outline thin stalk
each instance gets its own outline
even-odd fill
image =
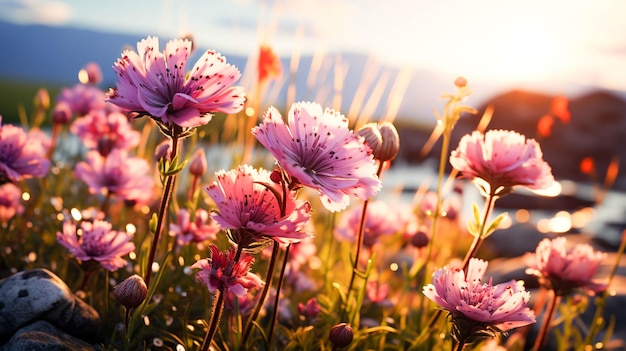
[[[284,278],[287,264],[288,260],[289,251],[292,244],[288,244],[285,250],[284,258],[283,263],[277,284],[276,288],[276,292],[274,302],[274,308],[271,321],[270,323],[270,327],[268,335],[268,344],[271,344],[271,342],[276,324],[277,320],[278,312],[279,308],[280,292]]]
[[[165,185],[158,215],[157,223],[152,244],[150,249],[149,256],[145,270],[145,274],[144,281],[149,288],[150,279],[152,271],[152,267],[157,249],[160,236],[166,217],[169,201],[172,196],[176,175],[177,174],[167,175],[166,178]],[[170,128],[171,132],[172,144],[171,159],[175,159],[178,154],[179,133],[181,132],[180,127],[175,125]]]
[[[491,192],[487,200],[485,207],[485,211],[482,222],[480,224],[480,229],[479,233],[475,237],[473,242],[465,257],[463,262],[463,266],[462,270],[466,271],[469,264],[470,259],[475,255],[480,245],[484,239],[485,232],[488,218],[493,210],[495,203],[498,197],[494,194],[495,190],[491,188]]]
[[[268,268],[264,287],[261,293],[259,300],[256,305],[255,309],[249,319],[244,330],[242,337],[240,350],[242,351],[245,350],[245,346],[248,338],[252,330],[253,323],[257,318],[263,306],[271,285],[273,276],[274,269],[280,247],[278,243],[274,241],[273,244],[273,249]]]
[[[538,351],[542,348],[546,341],[546,338],[550,329],[551,323],[560,300],[559,294],[555,290],[551,290],[552,295],[553,295],[549,302],[545,316],[541,327],[540,332],[535,342],[533,349],[534,351]]]
[[[224,296],[223,288],[218,289],[218,298],[214,306],[212,316],[211,322],[207,333],[203,341],[201,349],[203,351],[208,351],[211,343],[216,332],[219,322],[223,308]]]

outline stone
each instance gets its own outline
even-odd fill
[[[0,281],[0,346],[14,335],[19,329],[36,321],[43,320],[65,332],[89,342],[99,342],[100,318],[97,312],[89,305],[74,295],[68,286],[55,274],[45,269],[33,269],[26,271],[22,271]]]
[[[71,351],[75,350],[90,351],[103,350],[99,345],[92,345],[59,329],[47,321],[39,320],[18,330],[5,345],[0,346],[0,351]]]

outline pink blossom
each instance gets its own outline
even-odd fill
[[[117,112],[108,113],[103,110],[95,110],[90,112],[82,118],[75,120],[70,127],[70,131],[78,136],[83,142],[88,149],[102,148],[104,142],[108,151],[114,148],[119,148],[129,150],[139,144],[140,138],[140,133],[132,129],[127,118],[124,114]]]
[[[82,83],[87,84],[99,84],[102,80],[102,72],[99,65],[94,62],[89,62],[86,66],[79,71],[79,79]]]
[[[295,191],[288,191],[280,201],[277,195],[283,192],[280,185],[273,182],[270,178],[271,172],[264,169],[257,170],[248,165],[240,165],[236,170],[216,172],[217,180],[207,188],[208,193],[217,205],[219,212],[213,214],[213,218],[224,228],[235,230],[258,238],[265,237],[270,238],[280,243],[293,243],[299,241],[311,235],[304,230],[311,215],[311,208],[310,203],[295,199]]]
[[[23,128],[12,125],[2,125],[2,118],[0,115],[0,183],[8,181],[16,182],[26,178],[37,177],[42,177],[47,173],[50,163],[46,156],[47,149],[45,143],[49,141],[49,138],[44,138],[40,135],[35,133],[27,133]]]
[[[1,185],[0,186],[0,223],[6,222],[12,218],[17,214],[21,214],[24,209],[20,201],[21,197],[21,190],[15,184],[11,183],[6,183]]]
[[[137,52],[129,50],[124,51],[113,67],[118,77],[117,88],[108,92],[108,101],[126,110],[148,115],[167,125],[174,124],[184,128],[195,127],[206,124],[210,121],[212,112],[234,113],[239,112],[243,107],[245,96],[243,88],[238,86],[232,87],[233,83],[241,77],[237,68],[227,63],[223,56],[213,51],[207,51],[203,54],[189,73],[184,73],[191,50],[192,42],[186,39],[177,39],[168,42],[162,54],[159,50],[158,37],[149,37],[137,43]]]
[[[300,303],[299,302],[297,306],[298,312],[306,318],[311,319],[315,318],[321,311],[321,307],[318,302],[316,298],[317,297],[312,297],[305,303],[307,304]]]
[[[550,166],[543,159],[543,155],[539,144],[533,139],[527,139],[522,135],[514,131],[496,130],[491,130],[483,134],[476,130],[470,135],[466,135],[460,140],[458,148],[451,153],[450,162],[454,168],[461,172],[466,177],[481,181],[481,188],[488,196],[492,191],[495,195],[508,193],[514,186],[522,186],[532,190],[545,190],[553,186],[554,180]]]
[[[373,247],[379,241],[381,237],[403,232],[404,228],[409,222],[409,217],[403,213],[409,209],[399,207],[391,209],[389,204],[383,201],[371,201],[367,208],[365,220],[363,246],[369,248]],[[334,231],[335,236],[338,240],[343,241],[355,242],[357,237],[361,219],[362,208],[355,207],[342,214]]]
[[[271,107],[264,113],[263,122],[252,130],[257,140],[269,150],[289,175],[297,182],[318,191],[323,204],[329,211],[339,211],[345,209],[349,203],[350,196],[365,200],[377,193],[381,188],[381,183],[376,174],[377,170],[370,147],[365,144],[364,138],[354,133],[348,127],[348,119],[336,111],[329,109],[323,110],[319,104],[310,102],[303,102],[292,105],[288,114],[287,125],[276,108]]]
[[[138,157],[129,157],[125,150],[118,149],[114,149],[105,157],[101,156],[97,151],[89,151],[86,156],[87,160],[77,164],[75,170],[76,177],[87,184],[92,194],[108,192],[122,199],[132,201],[144,201],[146,194],[152,196],[153,184],[153,178],[148,175],[149,166],[146,160]]]
[[[81,117],[94,110],[100,110],[104,109],[108,112],[118,111],[117,107],[109,104],[105,104],[105,92],[92,85],[78,84],[70,88],[66,88],[62,89],[56,100],[58,105],[62,103],[68,104],[73,115]]]
[[[101,220],[94,220],[93,222],[87,221],[80,222],[78,227],[73,223],[67,220],[63,225],[63,231],[56,234],[58,242],[65,247],[79,260],[85,262],[91,260],[95,260],[106,269],[110,271],[114,271],[124,266],[127,261],[121,258],[135,249],[135,244],[131,241],[132,237],[127,232],[111,230],[112,226],[109,222]]]
[[[603,291],[608,284],[593,282],[592,279],[598,268],[607,255],[603,252],[595,251],[589,244],[578,244],[568,251],[567,245],[567,241],[565,237],[558,237],[552,240],[548,239],[543,239],[537,246],[535,253],[527,253],[524,258],[528,267],[525,273],[537,276],[542,284],[549,288],[555,289],[557,293],[564,294],[576,288],[582,288],[592,295],[597,292]]]
[[[187,209],[180,209],[178,213],[176,223],[171,223],[169,226],[169,234],[176,237],[178,245],[184,245],[192,242],[197,243],[201,243],[207,240],[216,240],[216,235],[221,229],[219,223],[210,219],[207,211],[203,209],[196,209],[194,221],[191,221],[191,215]]]
[[[433,283],[424,287],[423,293],[430,299],[452,314],[453,318],[460,317],[497,328],[504,331],[534,323],[535,317],[532,311],[526,306],[531,295],[525,290],[521,281],[517,282],[513,280],[503,284],[492,285],[491,281],[487,284],[482,283],[482,279],[487,267],[488,263],[480,259],[472,258],[469,263],[467,276],[463,270],[453,269],[446,267],[433,272]]]
[[[381,303],[385,302],[389,293],[389,284],[385,283],[382,283],[378,280],[370,280],[367,282],[366,295],[369,300],[374,303]]]
[[[206,285],[209,291],[214,294],[217,291],[230,292],[239,297],[246,295],[249,289],[253,289],[260,288],[264,283],[258,276],[250,272],[250,268],[255,259],[251,256],[243,251],[239,259],[235,262],[236,248],[232,247],[227,251],[221,252],[215,245],[211,244],[210,247],[211,253],[211,257],[207,259],[202,259],[193,264],[190,268],[200,269],[196,276],[196,280]]]

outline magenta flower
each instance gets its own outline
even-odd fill
[[[12,218],[17,214],[21,214],[24,209],[20,201],[21,197],[21,191],[15,184],[11,183],[6,183],[1,185],[0,186],[0,223],[6,222]]]
[[[382,201],[373,201],[368,204],[365,220],[363,243],[364,247],[369,248],[373,247],[382,237],[391,235],[397,233],[402,233],[409,222],[410,218],[407,213],[408,208],[394,207],[390,208],[389,203]],[[358,234],[360,223],[362,209],[355,207],[342,214],[337,225],[334,230],[335,238],[340,241],[354,242]]]
[[[192,242],[197,243],[201,243],[207,240],[216,240],[216,234],[220,231],[221,227],[217,222],[210,219],[207,211],[203,209],[197,209],[195,213],[195,217],[194,221],[191,221],[191,215],[187,209],[180,209],[178,213],[176,223],[171,223],[169,226],[169,234],[176,237],[178,245],[184,245]]]
[[[458,318],[468,320],[504,331],[534,323],[535,317],[532,311],[526,306],[530,297],[529,292],[525,291],[521,281],[517,282],[513,280],[503,284],[492,285],[491,281],[487,284],[482,283],[482,279],[487,267],[488,263],[480,259],[472,258],[469,263],[467,276],[462,270],[445,267],[433,272],[433,283],[424,287],[423,293],[430,299],[452,314],[453,319]]]
[[[95,149],[102,145],[103,142],[107,144],[110,149],[117,148],[129,150],[139,144],[140,138],[140,133],[132,129],[128,121],[128,117],[121,113],[117,112],[108,113],[103,110],[93,110],[83,117],[74,121],[70,127],[70,131],[79,137],[87,148],[91,149]]]
[[[73,115],[81,117],[94,110],[105,110],[108,112],[118,111],[119,110],[115,105],[105,104],[106,95],[103,91],[92,85],[76,84],[75,87],[62,89],[56,100],[58,104],[68,104]]]
[[[236,170],[216,172],[217,180],[208,187],[207,191],[218,207],[218,212],[211,215],[224,228],[233,230],[242,235],[258,239],[263,237],[270,238],[280,243],[295,243],[311,235],[304,230],[311,215],[311,208],[310,203],[295,199],[295,191],[288,191],[283,198],[279,199],[276,194],[282,194],[281,186],[270,179],[271,172],[263,169],[257,170],[248,165],[240,165]]]
[[[146,194],[152,196],[153,184],[153,178],[148,175],[149,166],[146,160],[138,157],[129,157],[125,150],[118,149],[114,149],[105,157],[101,156],[97,151],[89,151],[86,156],[87,162],[81,162],[76,165],[75,172],[76,177],[87,184],[92,194],[103,193],[110,193],[122,199],[130,201],[145,201]]]
[[[352,132],[348,127],[348,120],[342,114],[330,109],[323,110],[319,104],[307,102],[293,104],[288,114],[287,125],[277,110],[271,107],[265,112],[262,123],[251,130],[257,140],[269,150],[289,175],[297,182],[318,191],[323,204],[329,211],[339,211],[345,209],[349,203],[350,195],[365,200],[377,193],[381,188],[381,183],[377,176],[377,167],[374,161],[371,148],[365,144],[364,138]]]
[[[550,166],[544,161],[540,145],[533,139],[527,139],[522,135],[513,131],[491,130],[484,134],[475,130],[471,135],[466,135],[460,140],[458,148],[451,153],[450,162],[455,169],[462,172],[463,176],[478,180],[481,190],[487,195],[503,195],[509,192],[516,186],[522,186],[532,190],[546,190],[553,185],[554,180]]]
[[[257,275],[250,272],[250,268],[255,259],[244,251],[241,255],[239,259],[235,262],[236,249],[232,246],[228,251],[222,252],[214,245],[210,244],[211,256],[209,259],[202,259],[193,264],[190,268],[200,269],[196,276],[196,280],[206,285],[209,291],[214,294],[217,291],[230,292],[239,297],[246,295],[249,289],[253,289],[260,288],[264,283]]]
[[[59,243],[65,247],[78,259],[83,262],[95,260],[106,269],[110,271],[114,271],[124,266],[127,262],[121,257],[135,250],[135,244],[131,241],[132,236],[122,231],[115,231],[111,229],[112,227],[111,223],[101,220],[95,220],[92,222],[86,221],[80,222],[79,228],[73,223],[67,220],[63,225],[63,232],[57,232],[57,239]]]
[[[543,239],[537,246],[535,253],[527,253],[524,258],[528,267],[525,273],[537,276],[541,284],[549,288],[553,289],[559,294],[565,294],[576,288],[582,288],[592,295],[607,288],[607,283],[601,283],[593,282],[592,279],[598,268],[607,255],[605,253],[596,251],[588,244],[578,244],[568,251],[567,245],[567,241],[565,237],[558,237],[552,240],[548,239]]]
[[[117,88],[109,90],[108,101],[124,109],[142,114],[146,114],[167,125],[174,124],[184,128],[195,127],[209,123],[212,112],[237,113],[243,108],[245,94],[242,87],[232,87],[233,83],[241,77],[237,68],[227,63],[224,57],[213,51],[207,51],[203,54],[189,73],[185,73],[188,57],[191,52],[192,41],[180,39],[169,41],[161,54],[157,37],[149,37],[137,43],[137,53],[126,49],[113,67],[118,76]]]
[[[0,115],[0,184],[9,181],[16,182],[26,178],[37,177],[42,177],[47,173],[50,163],[46,156],[47,149],[45,144],[50,139],[44,138],[39,134],[25,132],[22,128],[12,125],[2,125],[2,118]]]

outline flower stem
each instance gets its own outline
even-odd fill
[[[271,345],[271,341],[273,336],[278,314],[279,307],[280,293],[285,274],[286,266],[287,266],[289,251],[292,244],[288,244],[285,250],[284,258],[283,263],[277,284],[276,288],[276,292],[274,302],[274,308],[270,325],[268,336],[268,344]]]
[[[463,266],[462,270],[465,272],[469,264],[470,259],[476,254],[480,245],[484,239],[488,219],[493,209],[496,201],[498,197],[494,194],[495,190],[491,189],[491,193],[488,197],[485,207],[485,212],[481,223],[479,233],[475,237],[473,242],[465,257],[463,262]]]
[[[210,325],[207,333],[203,341],[201,349],[203,351],[208,351],[211,343],[216,332],[219,322],[223,308],[224,296],[223,288],[218,289],[218,298],[214,306]]]
[[[250,334],[253,326],[253,322],[255,321],[259,314],[264,304],[265,299],[269,291],[272,281],[274,269],[280,247],[278,243],[274,241],[273,244],[273,249],[268,268],[264,287],[262,291],[258,302],[254,310],[247,323],[242,336],[241,345],[240,351],[245,350],[246,341]]]
[[[534,351],[538,351],[542,348],[546,341],[546,338],[550,329],[552,320],[555,312],[560,300],[560,296],[556,292],[555,290],[550,290],[552,296],[549,302],[546,313],[544,317],[540,331],[533,348]]]
[[[166,175],[165,185],[157,219],[157,223],[152,244],[150,249],[149,256],[145,270],[144,281],[149,288],[150,279],[152,271],[152,267],[157,249],[160,236],[166,217],[169,201],[172,196],[176,175],[176,174]],[[175,159],[178,154],[179,133],[180,134],[182,130],[179,126],[174,125],[170,127],[171,133],[172,144],[171,159]]]

